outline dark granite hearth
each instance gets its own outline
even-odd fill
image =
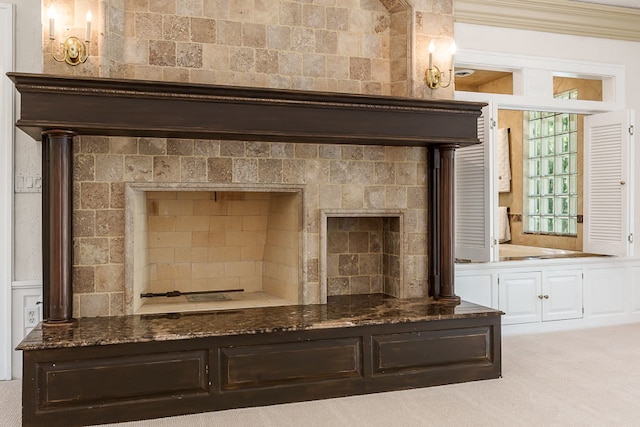
[[[501,376],[500,311],[464,302],[457,305],[420,299],[398,299],[376,294],[331,297],[327,304],[252,308],[193,313],[81,318],[71,324],[35,328],[19,346],[24,355],[23,396],[23,426],[71,426],[134,420],[200,412],[379,392],[494,378]]]
[[[208,312],[177,313],[86,318],[79,318],[73,325],[50,328],[36,327],[19,345],[18,350],[34,350],[94,346],[99,345],[137,343],[237,335],[249,335],[275,332],[316,330],[425,321],[500,316],[500,311],[465,302],[455,305],[433,302],[423,299],[398,299],[379,294],[369,295],[335,296],[328,298],[328,304],[246,308],[235,310],[220,310]]]

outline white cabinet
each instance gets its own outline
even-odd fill
[[[499,292],[499,308],[506,314],[501,318],[504,325],[512,324],[537,322],[541,320],[542,307],[541,302],[538,298],[542,296],[542,281],[540,272],[524,272],[522,273],[509,273],[499,274],[498,282]]]
[[[469,275],[465,275],[457,274],[455,280],[455,285],[456,293],[462,300],[492,308],[499,309],[498,301],[497,274],[490,272],[488,273],[480,273]]]
[[[499,298],[499,307],[505,314],[502,319],[503,325],[581,318],[583,314],[582,285],[582,270],[559,270],[557,271],[536,271],[505,273],[501,273],[498,278]]]
[[[593,268],[585,269],[585,282],[588,293],[588,300],[591,302],[586,311],[588,316],[592,318],[597,317],[612,317],[623,316],[627,311],[627,302],[629,302],[630,295],[629,291],[632,286],[632,281],[628,279],[627,268],[621,267],[609,267],[607,268]]]
[[[562,320],[582,318],[583,314],[583,274],[581,270],[562,270],[558,271],[544,272],[542,276],[543,289],[542,320]]]

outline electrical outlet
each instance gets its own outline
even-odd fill
[[[38,325],[40,321],[40,308],[37,306],[33,306],[29,307],[25,307],[24,316],[24,328],[32,328]]]

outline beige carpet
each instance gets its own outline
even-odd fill
[[[404,391],[256,408],[233,410],[154,420],[116,424],[120,426],[319,426],[544,426],[640,426],[640,324],[538,335],[504,337],[503,342],[503,379]],[[0,427],[20,426],[20,385],[18,381],[0,382]]]

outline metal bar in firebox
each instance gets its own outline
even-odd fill
[[[142,293],[140,298],[165,297],[178,297],[184,295],[212,294],[217,293],[244,292],[244,289],[229,289],[225,290],[220,290],[198,291],[188,291],[184,292],[177,290],[161,293]]]

